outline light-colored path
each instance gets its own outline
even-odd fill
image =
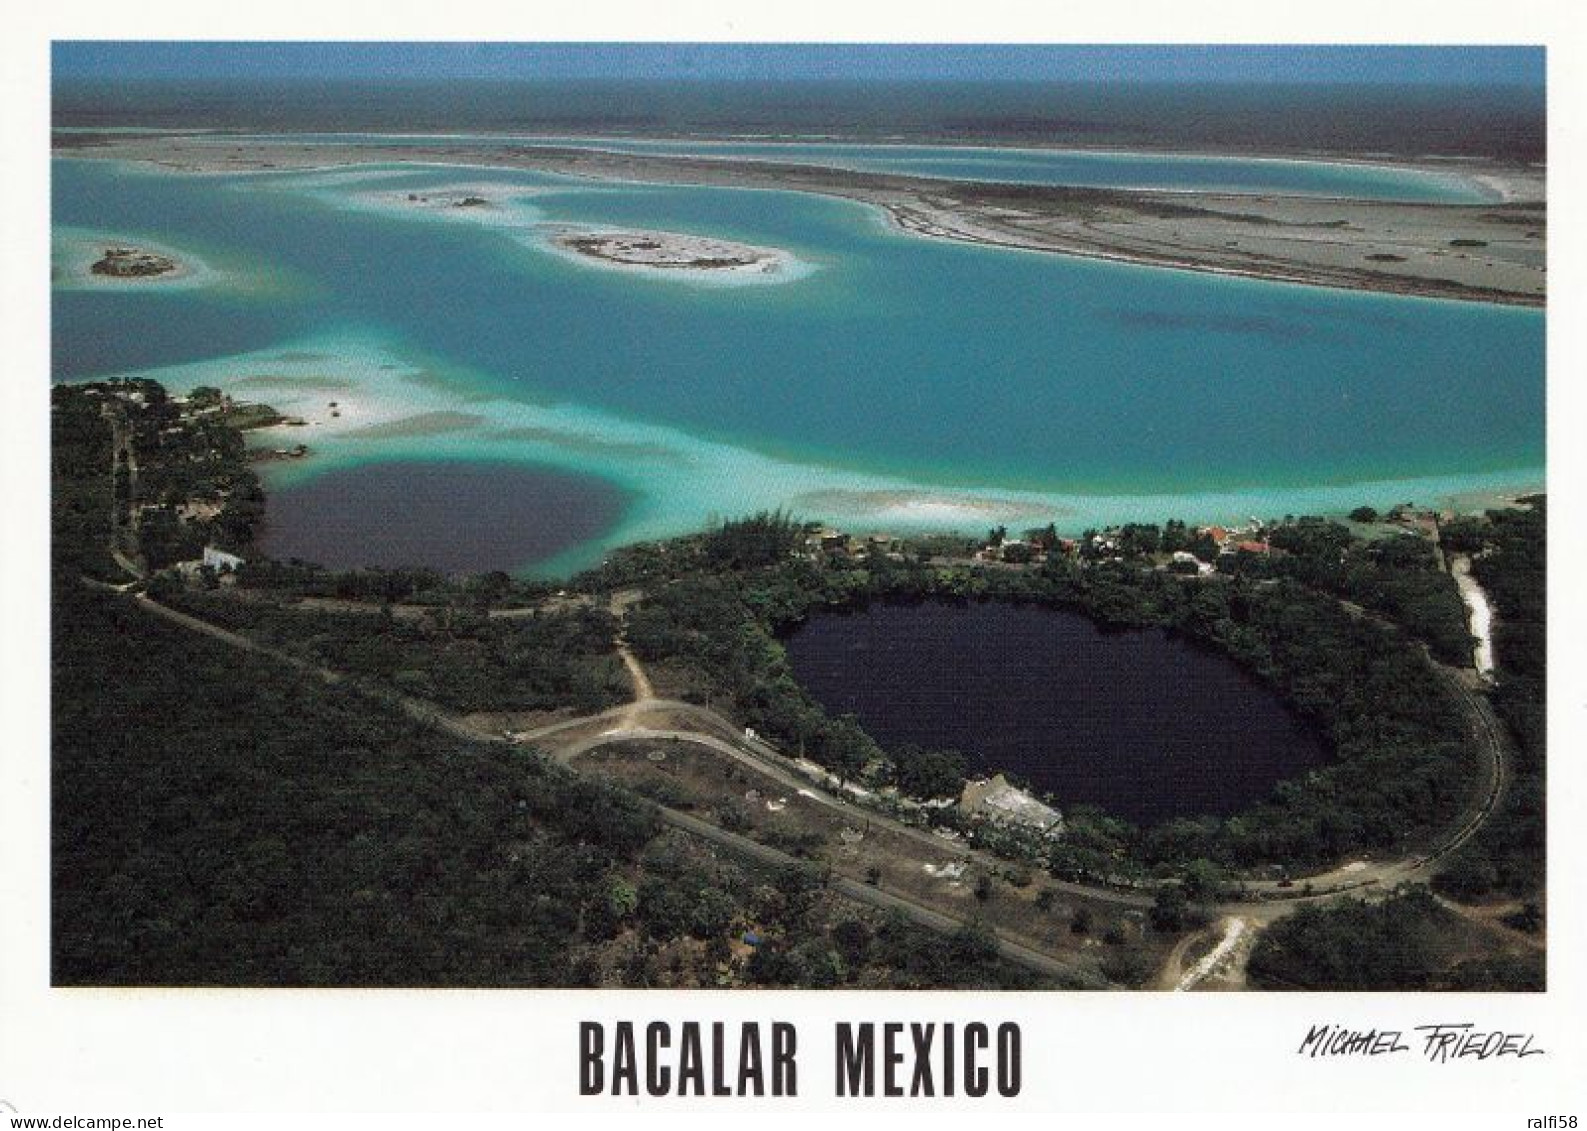
[[[1229,910],[1267,921],[1287,906],[1344,894],[1391,889],[1400,883],[1427,879],[1430,867],[1475,835],[1502,798],[1508,779],[1508,738],[1481,691],[1485,679],[1476,673],[1441,664],[1428,655],[1428,662],[1448,686],[1463,714],[1469,740],[1480,753],[1486,777],[1480,798],[1445,837],[1428,850],[1384,860],[1350,860],[1286,884],[1276,880],[1245,881],[1242,895],[1223,905]],[[635,690],[631,702],[590,716],[568,719],[513,735],[515,742],[540,745],[563,760],[608,742],[647,736],[699,742],[741,761],[787,785],[817,793],[824,804],[845,807],[849,804],[822,791],[809,779],[787,770],[788,760],[772,746],[748,736],[726,716],[700,705],[656,697],[648,676],[620,633],[616,646]],[[1151,900],[1138,890],[1054,880],[1053,885],[1068,893],[1134,907],[1150,905]],[[643,597],[641,589],[627,589],[614,594],[606,604],[620,618]],[[651,729],[647,720],[658,712],[690,726],[687,730],[672,726]],[[1379,619],[1355,603],[1340,602],[1352,615]],[[904,835],[929,836],[913,826],[892,822]],[[536,609],[494,610],[491,615],[532,615]],[[559,605],[590,604],[588,598],[554,598]],[[487,733],[473,726],[468,731],[477,736]]]
[[[1241,917],[1235,916],[1223,920],[1224,933],[1215,946],[1189,970],[1185,972],[1173,987],[1175,991],[1182,992],[1193,989],[1210,975],[1223,963],[1229,959],[1249,928],[1247,921]]]
[[[1516,929],[1503,921],[1505,917],[1521,910],[1523,905],[1520,901],[1510,901],[1498,904],[1463,904],[1434,893],[1434,897],[1441,906],[1464,919],[1488,931],[1498,938],[1510,943],[1540,952],[1546,950],[1546,936],[1544,932],[1530,933]]]
[[[1494,668],[1494,655],[1492,639],[1493,612],[1485,592],[1472,574],[1470,558],[1465,554],[1451,556],[1450,569],[1469,612],[1470,629],[1477,642],[1474,653],[1476,671],[1483,676],[1491,675]]]
[[[624,620],[628,608],[640,599],[643,593],[635,588],[614,593],[609,603],[609,611],[620,620],[620,625],[614,644],[618,654],[628,672],[634,688],[633,700],[624,716],[623,727],[635,726],[639,717],[655,700],[654,690],[648,676],[628,645]]]

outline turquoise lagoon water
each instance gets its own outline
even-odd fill
[[[621,489],[629,501],[607,529],[528,567],[554,573],[586,564],[622,541],[693,530],[709,519],[778,504],[855,529],[979,528],[1183,517],[1195,521],[1322,511],[1540,484],[1543,464],[1543,318],[1540,311],[1299,287],[925,240],[894,231],[875,209],[795,193],[608,184],[473,168],[377,168],[237,176],[165,175],[85,160],[55,163],[54,206],[60,260],[84,232],[147,240],[202,259],[218,278],[214,286],[135,284],[115,290],[56,281],[53,326],[55,380],[144,372],[179,388],[212,382],[316,420],[299,431],[315,458],[268,469],[273,490],[289,491],[333,470],[394,461],[517,461],[592,477]],[[546,224],[646,227],[721,236],[790,251],[801,269],[772,285],[732,285],[594,266],[551,247]],[[488,211],[412,207],[405,196],[467,189],[495,202]]]
[[[513,147],[528,145],[588,147],[620,152],[766,160],[916,176],[1026,184],[1294,195],[1473,204],[1497,201],[1500,194],[1471,177],[1425,169],[1357,161],[1320,161],[1254,157],[1037,148],[827,142],[630,139],[575,137],[528,137],[494,134],[305,134],[255,135],[306,144],[402,143]],[[227,136],[212,139],[218,147],[233,143]]]

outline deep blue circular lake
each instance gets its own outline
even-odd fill
[[[1276,783],[1327,761],[1326,743],[1259,680],[1218,651],[1162,629],[1108,629],[1075,612],[1002,603],[873,604],[859,611],[816,615],[785,641],[791,666],[800,683],[832,714],[851,712],[884,747],[905,743],[962,750],[981,771],[1009,770],[1056,798],[1061,808],[1086,803],[1145,826],[1177,817],[1232,814],[1265,797]]]

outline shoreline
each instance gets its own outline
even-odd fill
[[[1274,283],[1383,294],[1440,301],[1465,301],[1543,310],[1547,299],[1503,292],[1449,288],[1431,288],[1411,282],[1399,285],[1384,279],[1358,283],[1317,277],[1303,272],[1288,273],[1279,270],[1214,264],[1185,259],[1093,249],[1042,247],[947,227],[913,213],[904,205],[877,205],[890,227],[913,236],[1008,250],[1065,255],[1070,257],[1157,270],[1178,271]]]
[[[1546,206],[1540,203],[1422,204],[1316,197],[1177,190],[1092,189],[873,173],[791,162],[644,154],[553,146],[497,150],[483,147],[233,141],[226,152],[178,135],[123,135],[109,140],[89,136],[87,145],[55,145],[56,157],[127,160],[179,172],[234,173],[380,165],[438,164],[545,172],[598,180],[802,191],[854,200],[883,208],[901,230],[921,237],[1305,285],[1532,307],[1546,305]]]
[[[834,148],[881,149],[935,148],[989,153],[1058,154],[1195,161],[1224,161],[1359,168],[1463,179],[1474,182],[1498,195],[1498,199],[1453,206],[1543,202],[1544,169],[1470,157],[1426,155],[1418,157],[1297,151],[1293,154],[1258,151],[1130,148],[1102,145],[1020,143],[1004,145],[985,141],[920,140],[859,140],[839,135],[828,138],[722,138],[678,135],[634,136],[499,134],[501,141],[518,140],[536,144],[569,144],[619,155],[649,156],[641,152],[601,147],[603,142],[686,145],[694,142],[725,148],[737,145],[826,145]],[[1247,195],[1239,191],[1120,185],[1119,192]],[[355,136],[426,137],[460,139],[488,134],[412,134],[367,132]],[[1293,194],[1320,200],[1350,200],[1355,198],[1314,194]],[[955,181],[946,175],[909,174],[924,179]],[[992,183],[1042,186],[1044,182],[988,181]],[[762,157],[738,158],[718,155],[719,160],[781,160]],[[696,154],[653,154],[659,156],[714,157],[704,152]],[[1249,195],[1258,196],[1287,194],[1250,190]],[[831,166],[845,171],[866,172],[870,170]],[[1535,192],[1521,187],[1536,183]]]
[[[691,533],[712,516],[781,507],[853,531],[884,531],[891,534],[974,533],[996,523],[1015,530],[1054,523],[1071,534],[1096,525],[1163,521],[1165,517],[1227,525],[1294,512],[1338,517],[1363,504],[1384,508],[1411,500],[1423,506],[1483,509],[1498,499],[1527,494],[1545,480],[1541,467],[1295,486],[1087,492],[1010,487],[985,478],[957,482],[951,472],[939,479],[834,464],[810,453],[776,453],[589,408],[536,405],[445,388],[437,375],[370,340],[329,337],[282,343],[279,347],[124,374],[155,379],[177,394],[208,384],[247,401],[267,403],[296,421],[250,431],[251,443],[268,448],[308,445],[306,456],[260,465],[269,490],[289,489],[327,472],[371,462],[507,459],[599,478],[635,493],[635,503],[613,528],[533,571],[561,575],[588,566],[618,547]]]

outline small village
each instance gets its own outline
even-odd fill
[[[1293,516],[1267,522],[1251,515],[1244,524],[1231,526],[1212,524],[1191,527],[1172,519],[1164,525],[1131,523],[1084,531],[1079,537],[1061,536],[1054,525],[1028,529],[1015,538],[1002,526],[991,529],[984,538],[960,540],[949,536],[900,536],[883,531],[859,536],[824,524],[811,530],[805,541],[804,552],[808,560],[830,564],[863,562],[878,558],[901,564],[910,554],[947,565],[1034,567],[1059,559],[1093,562],[1151,559],[1158,568],[1177,574],[1207,576],[1245,556],[1280,557],[1287,552],[1269,541],[1274,529],[1295,520]],[[1372,507],[1359,507],[1348,516],[1351,526],[1365,536],[1409,535],[1427,538],[1437,545],[1440,522],[1453,517],[1453,512],[1421,508],[1410,502],[1395,505],[1381,515]]]

